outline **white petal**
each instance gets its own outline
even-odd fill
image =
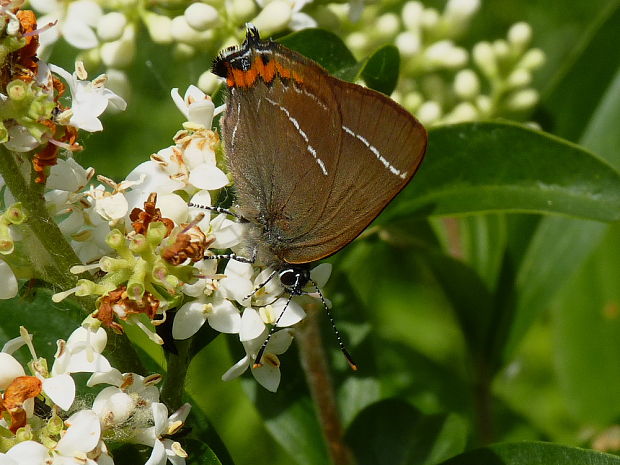
[[[59,10],[61,7],[57,0],[30,0],[30,4],[33,8],[39,12],[44,13],[48,13]]]
[[[276,321],[279,317],[278,327],[286,327],[294,325],[303,319],[306,315],[304,310],[299,304],[292,300],[287,304],[287,298],[279,298],[272,306],[274,310]]]
[[[158,437],[165,433],[167,429],[168,423],[168,411],[166,406],[162,403],[152,403],[151,408],[153,417],[155,432],[156,436]]]
[[[276,354],[281,354],[285,352],[289,348],[291,344],[293,339],[292,330],[287,329],[281,330],[274,333],[267,347],[267,351]]]
[[[107,333],[101,326],[95,331],[89,330],[82,326],[80,326],[72,332],[67,341],[67,348],[72,349],[78,347],[83,347],[83,344],[88,343],[97,353],[102,353],[107,343]]]
[[[264,363],[261,367],[257,368],[252,368],[252,373],[258,383],[260,384],[268,390],[272,392],[276,392],[280,382],[281,376],[279,368],[272,365],[268,363]]]
[[[11,268],[7,263],[0,259],[0,299],[8,299],[12,298],[16,296],[18,292],[18,283],[16,278]]]
[[[74,456],[81,452],[85,453],[89,452],[96,447],[100,439],[101,429],[99,419],[96,413],[92,410],[81,410],[69,417],[65,422],[69,426],[65,433],[61,438],[57,444],[56,449],[60,454],[67,456]]]
[[[127,420],[134,411],[136,404],[136,399],[114,386],[110,386],[105,388],[98,394],[93,403],[92,409],[96,412],[100,420],[107,426],[114,424],[119,424]]]
[[[191,410],[192,406],[188,403],[184,403],[178,410],[171,414],[168,420],[168,423],[173,423],[178,421],[185,422]]]
[[[99,43],[98,39],[93,29],[83,22],[77,17],[72,15],[71,17],[67,18],[62,26],[62,32],[63,36],[68,43],[74,47],[80,49],[89,49],[97,47]]]
[[[149,458],[145,463],[145,465],[165,465],[166,461],[166,453],[164,444],[160,440],[156,440],[153,446],[152,452]]]
[[[10,383],[17,377],[21,376],[25,376],[25,372],[21,364],[11,355],[7,353],[0,352],[0,390],[5,390]]]
[[[187,222],[188,216],[188,206],[185,200],[176,194],[158,194],[156,205],[161,211],[162,217],[171,219],[177,224],[179,224]]]
[[[239,244],[246,233],[246,225],[242,223],[239,223],[228,220],[222,221],[223,227],[218,229],[213,226],[214,220],[211,223],[216,239],[211,247],[225,249],[233,247]]]
[[[233,334],[239,332],[241,328],[241,317],[238,310],[229,300],[223,299],[218,299],[213,301],[213,310],[207,316],[209,324],[212,328],[220,332]]]
[[[314,280],[319,288],[323,288],[325,286],[331,275],[332,269],[332,265],[329,263],[322,263],[310,270],[310,276],[312,280]]]
[[[117,220],[124,217],[128,211],[128,204],[123,194],[119,193],[101,198],[96,201],[95,206],[96,211],[104,218],[107,220]]]
[[[186,339],[194,335],[202,326],[206,322],[207,316],[205,311],[205,302],[201,300],[197,300],[183,305],[178,311],[174,318],[172,333],[174,339],[181,340]]]
[[[253,290],[253,286],[252,281],[241,277],[232,276],[220,280],[218,292],[223,297],[235,300],[242,305],[250,305],[250,298],[247,298]],[[231,263],[234,260],[230,260]]]
[[[188,106],[181,96],[180,96],[178,88],[173,88],[171,91],[171,96],[173,100],[173,101],[179,110],[184,116],[187,120],[188,116]]]
[[[211,128],[213,122],[213,118],[215,107],[211,99],[203,99],[203,100],[195,102],[189,106],[189,114],[188,121],[199,124],[203,125],[207,129]]]
[[[114,368],[106,372],[97,372],[93,373],[87,382],[87,386],[91,387],[95,385],[104,383],[119,387],[121,386],[124,380],[123,376],[118,369]]]
[[[102,10],[97,2],[89,0],[79,0],[69,4],[67,15],[70,16],[76,15],[75,16],[85,23],[91,26],[96,26],[103,14]]]
[[[239,336],[241,341],[249,341],[254,339],[261,335],[265,329],[265,324],[256,310],[252,308],[246,308],[243,312],[241,319],[241,326]]]
[[[74,379],[67,374],[63,374],[44,379],[42,384],[42,388],[45,394],[57,405],[62,409],[66,411],[70,408],[74,401],[76,389]]]
[[[237,377],[244,373],[250,365],[250,359],[249,355],[247,355],[236,363],[228,370],[222,375],[221,379],[224,381],[228,381]]]
[[[45,460],[49,455],[49,451],[46,447],[39,443],[34,441],[25,441],[19,443],[11,448],[6,455],[15,460],[21,465],[43,465]]]
[[[229,184],[229,180],[225,173],[214,165],[202,164],[191,170],[189,177],[189,182],[196,187],[200,189],[213,190],[219,189]]]
[[[3,453],[0,453],[0,465],[21,465],[16,461],[12,459],[12,458],[7,455]]]
[[[7,341],[3,346],[1,350],[1,352],[9,354],[12,354],[17,350],[25,345],[25,343],[24,339],[20,336],[19,337],[13,338]]]
[[[95,352],[89,354],[85,349],[69,355],[69,361],[65,370],[66,373],[91,372],[108,372],[112,367],[105,357],[100,354]]]

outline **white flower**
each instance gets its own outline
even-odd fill
[[[104,87],[105,81],[105,74],[91,81],[85,80],[85,72],[78,63],[76,71],[72,74],[57,66],[50,64],[50,69],[55,73],[61,76],[68,84],[72,95],[72,104],[70,112],[69,124],[84,130],[91,132],[101,131],[104,128],[98,118],[105,110],[109,105],[121,110],[126,109],[126,102],[116,94],[110,90]]]
[[[179,431],[183,425],[191,409],[191,405],[187,403],[182,406],[178,410],[168,417],[168,411],[165,405],[161,403],[153,403],[151,406],[154,426],[137,431],[132,441],[152,447],[153,450],[145,465],[164,465],[167,459],[174,465],[184,465],[187,454],[181,447],[179,443],[168,438],[162,439],[165,435],[172,435]]]
[[[199,124],[208,129],[212,127],[212,122],[214,114],[215,108],[211,98],[194,85],[190,85],[186,91],[182,99],[177,88],[172,88],[171,95],[173,100],[179,110],[184,115],[188,122]]]
[[[79,0],[68,4],[57,0],[31,0],[30,3],[34,9],[45,14],[38,18],[39,28],[58,20],[58,24],[43,31],[40,35],[41,46],[39,54],[45,56],[51,47],[62,35],[71,46],[80,49],[90,49],[98,46],[98,40],[93,29],[102,15],[102,11],[97,2],[90,0]]]
[[[262,356],[260,367],[254,368],[253,365],[258,351],[267,337],[268,332],[266,329],[258,337],[250,341],[242,342],[247,354],[234,365],[222,376],[222,380],[227,381],[239,376],[252,366],[251,371],[257,382],[270,391],[276,392],[280,382],[281,376],[279,367],[280,363],[279,359],[277,355],[284,353],[291,344],[293,338],[291,329],[281,330],[273,334]]]
[[[20,376],[25,376],[25,372],[22,366],[13,356],[9,354],[4,352],[0,352],[0,390],[6,389],[11,383],[14,379]]]
[[[53,464],[63,465],[83,463],[95,465],[96,461],[86,458],[86,454],[96,448],[99,443],[101,434],[101,428],[98,416],[93,410],[81,410],[70,416],[65,422],[68,427],[53,450],[54,459]]]
[[[49,457],[49,452],[48,448],[37,442],[29,440],[18,443],[14,446],[5,454],[0,454],[1,461],[0,462],[3,465],[44,465]]]
[[[174,320],[172,333],[175,339],[185,339],[190,337],[196,333],[202,326],[207,321],[212,328],[223,333],[238,333],[241,326],[241,319],[238,309],[228,300],[216,295],[213,297],[201,297],[191,302],[184,304],[178,311]]]
[[[14,273],[9,265],[4,261],[0,258],[0,299],[8,299],[12,298],[16,296],[18,292],[18,283]]]
[[[54,375],[66,373],[89,372],[106,372],[111,370],[112,368],[106,358],[101,354],[107,342],[107,334],[103,328],[99,327],[96,323],[92,324],[85,323],[84,325],[74,330],[66,342],[58,340],[58,350],[55,356],[55,361],[50,372]]]

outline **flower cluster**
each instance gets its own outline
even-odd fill
[[[156,386],[160,379],[159,375],[143,377],[134,373],[120,374],[102,354],[107,342],[107,336],[98,321],[89,317],[65,340],[58,340],[58,348],[50,371],[46,359],[37,356],[30,334],[22,327],[21,336],[6,343],[0,353],[0,413],[4,414],[0,422],[0,461],[6,465],[82,463],[92,465],[113,465],[114,460],[106,444],[108,440],[123,437],[125,441],[147,445],[153,449],[148,463],[164,463],[167,457],[176,464],[184,464],[187,455],[179,443],[169,438],[182,427],[191,407],[187,403],[170,415],[165,405],[159,401],[159,390]],[[71,375],[75,373],[91,373],[86,387],[107,384],[94,398],[90,406],[86,407],[84,399],[76,400],[76,383]],[[31,361],[26,365],[30,375],[12,354],[25,345],[30,349]]]
[[[521,21],[509,29],[506,39],[479,42],[469,51],[457,43],[467,31],[471,20],[480,7],[480,0],[449,0],[442,12],[414,0],[405,3],[400,12],[384,11],[380,3],[365,9],[359,23],[346,22],[346,9],[340,8],[339,16],[350,31],[345,41],[360,57],[371,53],[373,44],[391,42],[399,49],[402,60],[398,86],[392,97],[414,114],[426,125],[436,125],[503,117],[518,118],[524,116],[538,102],[538,94],[530,85],[532,81],[532,73],[544,63],[544,53],[539,49],[530,47],[532,32],[530,25]]]

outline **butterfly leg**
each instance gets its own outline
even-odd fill
[[[207,210],[216,212],[217,213],[223,213],[232,216],[236,218],[242,223],[248,222],[248,220],[234,212],[228,209],[216,206],[210,206],[198,204],[189,201],[188,206],[191,207]]]

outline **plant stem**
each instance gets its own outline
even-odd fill
[[[69,271],[71,266],[82,263],[80,259],[67,241],[47,210],[43,194],[45,185],[34,183],[35,174],[30,159],[19,154],[0,148],[0,173],[12,195],[21,203],[27,217],[25,223],[20,227],[26,229],[23,239],[36,276],[49,284],[55,289],[70,289],[76,286],[79,277]],[[142,368],[137,353],[125,335],[117,335],[108,330],[110,342],[107,355],[114,366],[122,371],[131,371],[140,372]],[[85,312],[90,313],[95,309],[93,298],[76,299]]]
[[[474,400],[475,416],[475,423],[478,439],[480,445],[485,445],[493,442],[494,438],[493,428],[492,409],[491,377],[489,367],[485,361],[480,360],[476,363],[475,370]]]
[[[318,321],[318,316],[323,308],[313,303],[304,306],[308,316],[296,329],[296,339],[300,349],[301,363],[319,419],[323,434],[327,444],[331,462],[336,465],[354,465],[355,461],[349,449],[343,440],[344,432],[340,420],[333,385],[326,360],[327,358],[322,343]]]

